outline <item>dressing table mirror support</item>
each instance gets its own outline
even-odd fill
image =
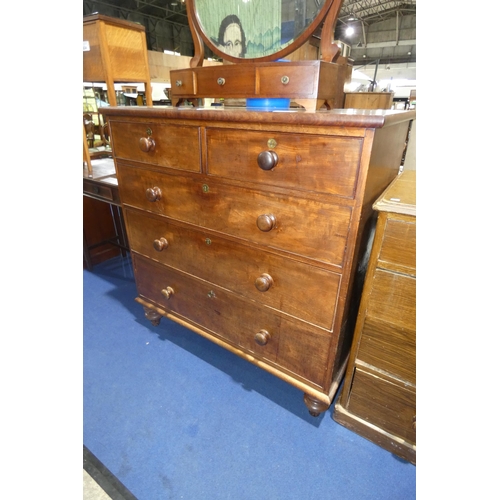
[[[248,56],[238,57],[224,51],[220,40],[221,34],[214,31],[206,33],[196,4],[208,4],[207,0],[186,0],[187,13],[194,46],[194,55],[190,62],[190,68],[171,71],[172,97],[174,106],[178,106],[187,101],[196,106],[197,100],[207,98],[244,99],[253,98],[278,99],[283,98],[290,99],[297,106],[312,111],[322,108],[330,109],[343,107],[344,93],[344,85],[350,81],[352,67],[346,59],[340,57],[340,48],[333,41],[334,28],[343,0],[325,0],[313,17],[298,34],[281,45],[277,51],[256,57],[256,44],[249,41],[245,44],[253,48],[253,52]],[[322,22],[321,32],[320,55],[316,60],[286,61],[281,60],[298,49],[310,39]],[[220,66],[203,67],[205,52],[205,45],[224,60],[224,64]],[[304,10],[308,0],[303,0]]]

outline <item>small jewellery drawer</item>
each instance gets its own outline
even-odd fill
[[[253,354],[259,359],[266,360],[284,369],[290,374],[320,388],[324,387],[326,376],[325,368],[327,364],[331,335],[315,333],[308,327],[285,318],[271,311],[257,307],[225,290],[132,253],[138,291],[141,296],[155,303],[161,308],[183,318],[189,322],[193,323],[214,335]],[[329,387],[328,380],[325,385]]]
[[[224,178],[314,192],[354,198],[358,169],[360,162],[363,139],[359,138],[336,137],[316,135],[207,128],[208,174]]]
[[[382,245],[379,256],[378,267],[387,268],[415,276],[416,266],[416,219],[408,217],[409,221],[394,219],[389,215],[387,219],[383,237]]]
[[[198,89],[203,89],[203,94],[215,96],[222,95],[225,97],[247,95],[253,95],[255,92],[255,71],[254,67],[245,65],[241,67],[231,65],[226,67],[222,66],[206,67],[201,71],[197,71],[197,79]]]
[[[259,95],[266,96],[284,95],[294,97],[315,97],[318,83],[318,73],[312,68],[308,71],[304,71],[304,66],[298,66],[283,64],[281,65],[257,66],[257,76],[259,84]]]
[[[336,306],[340,275],[329,271],[268,252],[264,250],[234,242],[216,235],[170,223],[166,219],[130,209],[125,210],[130,246],[132,250],[172,267],[244,296],[269,308],[312,324],[329,331],[332,327]]]
[[[360,417],[364,420],[383,429],[387,432],[398,436],[411,443],[416,444],[416,393],[414,387],[405,387],[395,380],[386,379],[357,367],[354,376],[347,408],[349,412]]]
[[[171,72],[171,82],[172,80],[171,92],[172,98],[179,94],[185,95],[186,94],[191,95],[195,95],[197,88],[196,75],[194,71],[189,69],[185,69],[181,70],[175,70]]]
[[[376,269],[363,325],[363,330],[357,357],[364,362],[379,368],[403,379],[416,383],[416,318],[415,314],[416,286],[416,279],[412,277],[379,269]]]
[[[198,127],[162,124],[155,122],[124,122],[112,120],[111,128],[114,157],[149,163],[176,169],[198,172],[201,170],[200,146],[200,133]]]
[[[221,184],[201,176],[191,178],[175,175],[160,174],[118,164],[119,177],[128,180],[120,184],[120,193],[123,204],[132,206],[236,237],[265,247],[284,251],[341,267],[344,263],[347,236],[351,217],[351,209],[343,206],[270,193]]]

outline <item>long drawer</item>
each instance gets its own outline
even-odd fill
[[[156,122],[130,122],[112,121],[111,128],[114,158],[128,159],[181,170],[199,172],[201,168],[201,158],[200,131],[199,127],[164,124]],[[120,191],[122,188],[122,183],[120,183]]]
[[[261,246],[284,251],[341,267],[345,257],[346,243],[351,217],[351,208],[290,196],[268,193],[210,181],[204,176],[184,176],[164,174],[118,164],[119,179],[127,179],[120,183],[120,194],[123,204],[142,209],[249,241]]]
[[[384,231],[382,243],[377,265],[378,267],[392,270],[414,276],[416,275],[416,219],[410,222],[402,220],[398,220],[389,215],[387,219]]]
[[[206,133],[207,138],[208,174],[225,178],[307,191],[336,195],[347,198],[354,198],[363,141],[361,138],[334,137],[328,136],[260,131],[247,131],[207,128]]]
[[[268,309],[261,308],[221,288],[203,280],[197,279],[138,255],[132,253],[137,288],[140,296],[164,309],[208,331],[214,336],[241,348],[261,359],[269,361],[286,370],[291,374],[321,388],[325,386],[326,370],[331,334],[312,333],[311,329],[294,321],[290,321]]]
[[[223,237],[183,226],[170,222],[164,218],[126,208],[125,212],[131,249],[148,257],[242,295],[265,306],[328,330],[332,329],[336,307],[340,275],[317,267],[246,245],[230,241]]]
[[[366,421],[402,438],[408,442],[415,444],[416,440],[416,393],[414,388],[401,386],[398,382],[383,378],[358,367],[355,372],[348,404],[346,409],[351,413],[360,417]]]

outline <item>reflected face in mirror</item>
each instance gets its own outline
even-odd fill
[[[246,50],[246,43],[244,31],[239,18],[235,15],[230,15],[223,19],[219,29],[218,44],[220,49],[226,53],[234,57],[244,57]]]

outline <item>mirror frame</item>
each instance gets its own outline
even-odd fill
[[[291,43],[284,48],[272,54],[256,58],[237,58],[229,55],[219,49],[207,36],[203,30],[198,15],[195,4],[196,0],[186,0],[186,6],[188,15],[188,19],[195,47],[195,54],[190,64],[191,67],[201,66],[203,64],[204,52],[204,43],[215,54],[216,54],[224,60],[234,63],[259,62],[270,62],[275,61],[284,57],[298,49],[309,39],[319,26],[324,19],[325,21],[321,38],[321,45],[322,53],[326,51],[328,53],[321,56],[323,60],[333,60],[339,51],[334,48],[331,48],[333,40],[333,25],[337,18],[343,0],[326,0],[319,13],[310,25]],[[330,31],[329,40],[323,41],[324,34],[328,36],[328,31]]]

